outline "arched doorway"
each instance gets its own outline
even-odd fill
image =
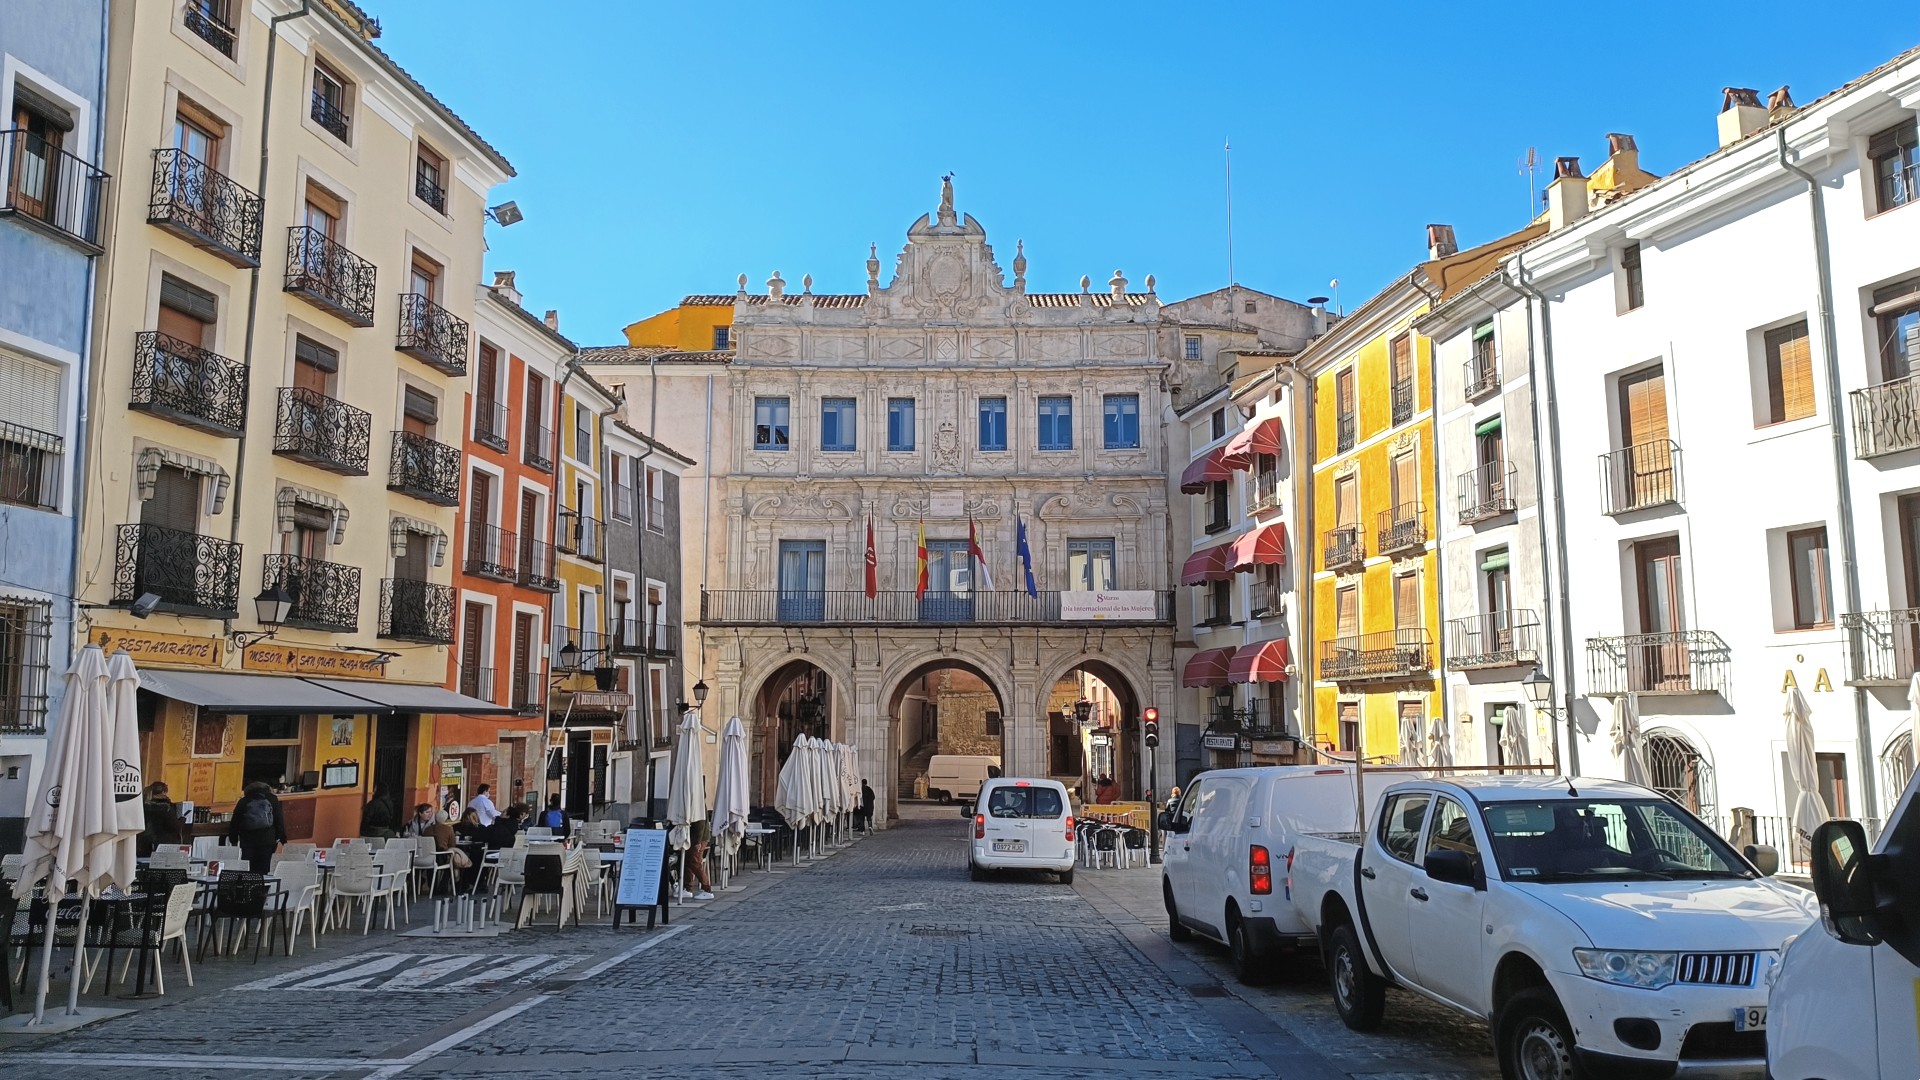
[[[1646,736],[1645,747],[1650,787],[1685,807],[1710,824],[1716,823],[1717,793],[1713,767],[1686,736],[1670,729],[1657,729]]]
[[[1112,781],[1114,799],[1135,800],[1142,798],[1150,782],[1141,735],[1140,701],[1129,680],[1107,661],[1088,659],[1066,670],[1048,689],[1043,718],[1045,735],[1043,743],[1047,774],[1082,792],[1084,800],[1093,802],[1104,778]]]
[[[951,657],[924,663],[897,680],[886,703],[886,715],[892,730],[892,744],[899,749],[894,777],[897,799],[917,799],[925,796],[922,780],[934,755],[985,756],[1007,761],[1006,741],[1010,714],[1005,701],[990,675],[972,664]]]
[[[752,710],[760,736],[754,748],[754,773],[761,802],[771,801],[780,770],[799,735],[844,742],[845,713],[839,686],[824,669],[804,660],[795,660],[777,669],[762,684],[753,701]]]

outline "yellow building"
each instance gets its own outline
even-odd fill
[[[628,325],[624,330],[629,346],[636,348],[661,348],[679,352],[703,352],[730,351],[733,347],[731,332],[736,296],[720,294],[697,294],[684,297],[678,306]],[[751,302],[766,302],[767,296],[742,294]]]
[[[617,737],[632,707],[631,667],[615,665],[609,631],[613,597],[608,562],[608,486],[603,475],[604,450],[621,399],[575,366],[562,371],[559,402],[555,540],[556,574],[562,585],[553,602],[550,665],[554,683],[548,703],[549,793],[561,794],[569,809],[583,817],[595,805],[608,802],[612,787],[606,775]],[[552,765],[564,762],[564,772],[556,778]]]

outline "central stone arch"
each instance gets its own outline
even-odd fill
[[[938,652],[907,650],[885,664],[878,680],[878,719],[886,734],[888,750],[883,759],[891,806],[915,793],[915,780],[926,772],[928,762],[935,753],[990,754],[1006,761],[1005,741],[1017,707],[1012,674],[1005,664],[975,649],[944,647]]]

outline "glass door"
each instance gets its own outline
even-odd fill
[[[1642,670],[1630,673],[1630,689],[1637,691],[1672,690],[1684,691],[1690,688],[1690,660],[1686,643],[1682,594],[1682,572],[1678,538],[1668,537],[1635,545],[1639,583],[1643,644],[1635,652]]]
[[[972,565],[966,540],[928,540],[926,544],[928,556],[928,587],[918,606],[921,620],[945,622],[970,622],[973,616],[972,579]]]
[[[783,541],[779,543],[779,583],[777,619],[782,622],[820,622],[824,617],[825,544],[823,540]]]

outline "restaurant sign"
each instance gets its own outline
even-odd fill
[[[1291,738],[1281,738],[1279,739],[1256,739],[1252,741],[1252,752],[1259,755],[1276,756],[1289,756],[1297,751],[1297,742]]]
[[[114,627],[98,627],[91,638],[109,655],[123,649],[138,664],[162,664],[219,667],[223,658],[223,644],[220,638],[178,635]]]
[[[1238,746],[1237,739],[1231,735],[1208,735],[1202,737],[1202,744],[1206,749],[1219,750],[1235,750]]]
[[[384,674],[384,661],[380,656],[345,651],[301,648],[262,640],[243,649],[242,664],[245,669],[312,676],[336,676],[378,678]]]
[[[1158,618],[1158,594],[1153,591],[1069,591],[1060,591],[1060,619],[1065,620],[1109,620],[1152,621]]]

